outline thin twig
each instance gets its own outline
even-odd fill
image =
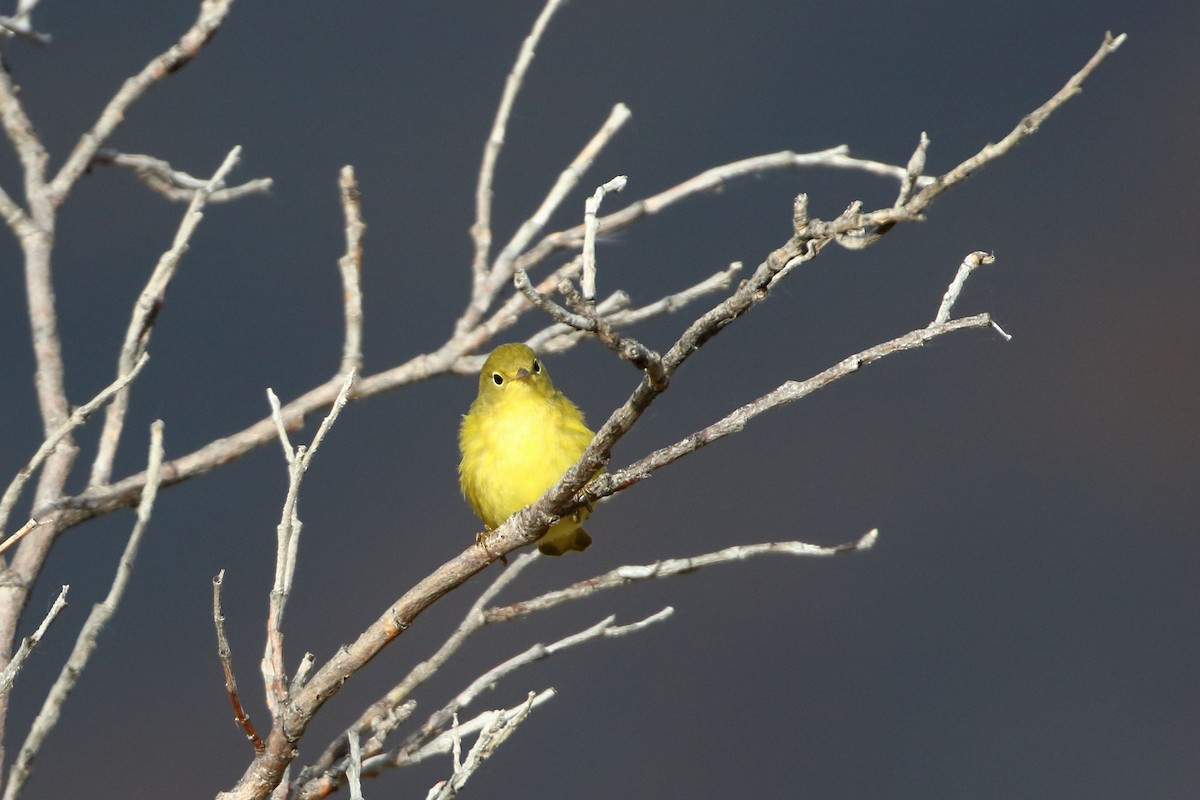
[[[624,359],[629,361],[645,372],[659,391],[666,389],[667,379],[659,355],[631,337],[618,333],[612,325],[598,313],[595,301],[597,266],[596,262],[595,243],[598,227],[597,215],[600,205],[607,193],[621,191],[627,184],[626,176],[618,176],[598,187],[585,203],[584,220],[584,238],[581,256],[581,291],[577,292],[570,280],[564,279],[558,283],[558,291],[573,311],[567,311],[534,290],[523,269],[515,272],[515,284],[530,301],[546,312],[558,323],[582,332],[595,332],[596,338]]]
[[[275,425],[276,434],[282,447],[286,463],[291,464],[295,458],[295,450],[288,435],[288,429],[283,417],[282,410],[279,398],[269,386],[266,392],[271,412],[270,418]]]
[[[739,274],[743,266],[741,262],[734,262],[727,268],[681,291],[664,297],[647,305],[634,308],[625,309],[603,316],[612,325],[630,325],[666,313],[674,313],[689,303],[705,295],[726,289],[731,285],[733,278]]]
[[[241,152],[240,146],[234,146],[213,175],[202,187],[196,190],[175,234],[171,247],[161,256],[134,305],[118,358],[117,375],[126,374],[146,352],[150,338],[164,303],[168,287],[195,231],[203,218],[203,211],[212,193],[224,183],[225,178],[237,163]],[[99,486],[107,483],[110,477],[129,402],[130,391],[127,385],[117,392],[107,410],[96,456],[93,462],[89,486]]]
[[[35,758],[46,738],[56,725],[64,705],[96,648],[98,636],[116,612],[130,580],[139,548],[149,522],[160,483],[163,454],[163,422],[157,419],[150,427],[151,437],[147,470],[151,477],[139,504],[136,523],[120,559],[112,584],[105,599],[94,606],[76,640],[73,650],[47,695],[11,767],[3,796],[4,800],[16,800],[28,778]]]
[[[615,177],[597,188],[593,194],[585,202],[584,225],[584,239],[582,251],[583,262],[582,266],[581,289],[584,302],[594,303],[596,288],[596,264],[595,243],[599,225],[597,217],[600,205],[607,193],[617,193],[625,188],[628,178],[624,175]]]
[[[514,292],[485,320],[474,329],[470,338],[471,346],[464,348],[464,352],[470,352],[496,336],[502,331],[512,327],[522,315],[531,308],[524,293]],[[553,292],[561,280],[574,278],[579,275],[581,268],[581,258],[576,257],[554,269],[536,285],[536,290],[539,294],[546,295]],[[451,371],[458,374],[478,374],[486,355],[461,355],[451,364]]]
[[[349,737],[349,750],[347,776],[351,800],[364,800],[361,786],[362,768],[362,755],[357,733],[352,731]]]
[[[918,144],[909,160],[903,177],[895,206],[902,206],[908,202],[918,187],[918,183],[923,175],[926,163],[926,157],[930,141],[926,132],[922,131]]]
[[[555,183],[535,212],[522,224],[509,242],[497,256],[485,278],[474,285],[471,300],[467,309],[456,324],[456,334],[462,335],[474,327],[484,315],[501,289],[513,275],[513,261],[545,227],[550,217],[580,180],[599,154],[631,116],[629,109],[622,104],[616,104],[602,126],[558,177]]]
[[[906,174],[904,168],[849,156],[847,145],[841,145],[827,150],[810,153],[780,152],[751,157],[710,168],[650,197],[634,202],[622,209],[598,218],[597,236],[613,233],[647,217],[652,216],[692,196],[719,189],[727,183],[742,177],[775,170],[808,168],[816,166],[853,170],[903,180]],[[583,224],[548,235],[518,258],[515,267],[528,270],[554,252],[582,245],[584,229]],[[933,184],[933,177],[921,177],[916,181],[921,187]]]
[[[361,198],[353,167],[348,165],[342,168],[339,180],[345,223],[346,252],[338,261],[343,290],[344,323],[345,327],[341,368],[339,374],[360,373],[362,366],[362,331],[363,321],[361,279],[363,248],[362,242],[366,227],[361,215]]]
[[[623,468],[599,476],[586,489],[588,500],[593,501],[624,489],[648,477],[656,470],[727,435],[741,431],[750,420],[771,409],[794,402],[888,355],[920,347],[938,337],[959,330],[990,327],[994,324],[989,314],[980,314],[917,330],[867,349],[847,358],[830,368],[804,381],[788,381],[752,402],[740,407],[723,418],[669,446],[660,449]]]
[[[476,219],[471,231],[475,249],[472,265],[473,281],[472,297],[481,294],[488,271],[488,259],[492,241],[491,216],[495,167],[504,143],[507,126],[513,105],[535,54],[536,48],[551,18],[561,5],[561,0],[548,0],[523,43],[515,63],[507,78],[501,99],[483,154],[476,191]]]
[[[873,546],[879,533],[874,528],[855,542],[829,547],[797,541],[773,542],[735,546],[693,557],[666,559],[643,565],[625,565],[560,589],[526,600],[486,609],[484,615],[489,623],[515,619],[568,602],[588,597],[600,591],[635,582],[686,574],[710,566],[744,560],[762,555],[786,555],[806,557],[825,557],[867,550]]]
[[[451,752],[453,734],[447,731],[420,750],[405,759],[404,764],[413,764],[434,756]],[[506,718],[511,718],[524,713],[526,708],[535,708],[556,696],[556,691],[550,687],[534,695],[531,703],[527,701],[503,711]],[[457,730],[459,736],[467,736],[481,730],[492,718],[493,711],[485,711],[471,720],[460,724]],[[380,757],[366,765],[380,772],[382,766],[377,763],[387,757]],[[309,797],[301,796],[301,800],[313,800]]]
[[[963,260],[954,278],[944,294],[942,301],[931,325],[941,325],[949,321],[951,312],[961,293],[967,279],[975,269],[978,269],[981,265],[994,263],[995,256],[982,251],[976,251],[971,253]]]
[[[41,46],[48,45],[52,39],[50,35],[37,32],[32,29],[27,18],[19,17],[0,16],[0,27],[6,32]]]
[[[1017,145],[1037,131],[1045,120],[1067,101],[1082,92],[1083,83],[1107,57],[1116,51],[1125,41],[1126,33],[1114,37],[1111,32],[1106,32],[1104,40],[1099,48],[1084,66],[1059,90],[1048,100],[1021,120],[1009,133],[996,143],[989,143],[973,156],[967,159],[917,193],[906,205],[914,213],[919,213],[944,191],[964,181],[984,166],[1009,152]]]
[[[213,617],[216,630],[219,658],[221,662],[225,678],[226,691],[232,706],[235,721],[243,730],[247,738],[251,743],[256,754],[261,754],[266,747],[255,729],[240,700],[232,660],[232,654],[225,627],[225,619],[221,605],[221,590],[225,573],[223,568],[213,579]]]
[[[31,518],[20,528],[4,540],[0,545],[0,553],[5,552],[27,535],[43,524],[43,522]]]
[[[521,711],[510,717],[503,711],[486,712],[491,716],[482,717],[483,726],[466,759],[462,759],[460,753],[461,735],[456,724],[454,740],[454,769],[450,778],[434,786],[427,795],[427,800],[448,800],[457,796],[468,780],[497,749],[513,734],[520,723],[524,721],[532,709],[536,694],[531,692]]]
[[[283,649],[283,623],[285,610],[292,588],[300,535],[303,525],[298,514],[299,491],[305,474],[315,454],[345,405],[358,375],[353,369],[345,375],[339,394],[308,447],[301,446],[293,450],[282,427],[279,432],[288,460],[289,486],[277,532],[277,551],[274,582],[270,594],[266,640],[261,666],[269,706],[274,718],[278,718],[289,697],[290,688],[286,674]],[[278,404],[273,392],[268,393],[274,405]]]
[[[0,697],[8,692],[23,668],[26,661],[39,644],[49,627],[67,604],[66,597],[70,585],[63,585],[58,595],[40,624],[34,633],[24,639],[10,661],[0,674]]]
[[[481,674],[440,709],[434,712],[422,727],[407,738],[387,759],[393,764],[409,763],[413,754],[424,750],[439,733],[445,731],[453,716],[507,676],[526,666],[551,657],[567,649],[601,638],[617,636],[637,631],[671,616],[674,610],[668,607],[644,619],[626,626],[615,625],[615,615],[610,615],[589,627],[548,644],[536,644]]]
[[[33,30],[30,18],[33,10],[40,0],[20,0],[16,12],[11,16],[0,17],[0,25],[13,34],[41,46],[48,45],[51,41],[51,35],[39,33]]]
[[[595,330],[596,319],[583,314],[574,313],[560,306],[550,299],[548,295],[540,293],[532,284],[525,270],[518,270],[514,277],[514,284],[532,304],[546,313],[558,323],[577,330],[584,331]]]
[[[293,678],[289,693],[296,693],[302,688],[308,677],[315,663],[315,658],[314,654],[310,652],[306,652],[302,658]]]
[[[22,164],[22,170],[27,183],[26,196],[32,203],[34,194],[40,194],[44,187],[45,173],[48,155],[37,133],[22,104],[18,89],[13,83],[7,64],[0,62],[0,121]],[[6,207],[5,215],[8,219],[11,213]],[[22,210],[19,215],[26,218],[26,212]],[[10,226],[14,224],[15,219],[9,219]],[[14,228],[15,233],[21,233]]]
[[[29,462],[22,468],[10,483],[0,501],[0,531],[3,530],[12,509],[23,487],[30,477],[50,455],[64,438],[81,425],[101,406],[135,379],[149,360],[148,354],[143,353],[130,368],[88,402],[75,409],[64,424],[43,442]],[[6,551],[17,539],[0,544],[0,553]]]
[[[167,199],[177,202],[191,202],[197,190],[203,190],[210,180],[195,177],[183,171],[174,169],[169,162],[148,155],[124,153],[109,148],[101,148],[95,154],[92,164],[119,166],[131,170],[147,186]],[[257,178],[234,186],[220,187],[211,191],[207,203],[214,204],[234,201],[248,195],[269,192],[273,185],[272,178]]]
[[[584,298],[569,281],[562,281],[558,288],[568,305],[587,320],[589,327],[584,330],[593,330],[597,339],[624,360],[628,361],[646,374],[656,391],[661,392],[666,389],[669,378],[663,366],[660,355],[629,335],[618,332],[611,323],[597,313],[595,303]]]
[[[646,305],[635,308],[628,308],[629,297],[623,292],[617,292],[596,306],[597,314],[611,326],[628,326],[658,316],[675,312],[705,295],[726,289],[742,268],[741,262],[735,262],[727,268],[681,291],[661,298]],[[563,352],[575,343],[582,334],[577,327],[555,323],[531,336],[526,343],[536,351],[542,354]],[[465,365],[474,366],[468,371],[478,373],[484,359],[481,355],[473,365],[467,358],[463,360]]]
[[[154,58],[136,75],[126,80],[106,106],[92,127],[82,135],[59,171],[46,187],[48,199],[54,207],[60,205],[76,182],[91,163],[97,152],[105,143],[125,117],[127,109],[150,89],[156,83],[186,65],[215,34],[229,12],[234,0],[201,0],[198,17],[176,44]]]

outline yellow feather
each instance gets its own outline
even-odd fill
[[[459,468],[461,492],[488,530],[497,527],[515,512],[539,499],[578,459],[593,437],[579,409],[553,386],[546,371],[533,350],[521,343],[500,345],[489,356],[480,373],[478,394],[461,424],[459,442],[462,457]],[[558,556],[570,549],[583,550],[592,542],[590,536],[579,526],[589,513],[585,508],[558,522],[538,542],[541,553]]]

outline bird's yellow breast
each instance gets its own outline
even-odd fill
[[[460,432],[460,482],[463,493],[473,509],[489,529],[497,526],[519,509],[534,502],[576,462],[592,438],[579,410],[561,393],[554,392],[548,396],[530,390],[524,385],[510,384],[502,397],[476,401],[464,418]]]

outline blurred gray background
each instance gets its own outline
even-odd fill
[[[585,554],[537,564],[506,597],[514,600],[615,567],[743,543],[792,538],[833,545],[881,528],[874,551],[836,560],[763,559],[621,590],[483,633],[418,698],[426,712],[492,663],[616,613],[627,623],[672,604],[672,619],[637,635],[570,651],[509,678],[476,707],[512,706],[531,689],[559,689],[467,786],[467,797],[1194,798],[1200,790],[1200,644],[1197,640],[1198,274],[1195,253],[1200,7],[1166,2],[859,3],[849,7],[765,0],[717,3],[574,0],[551,23],[514,114],[496,180],[495,233],[501,244],[618,101],[634,116],[553,223],[573,225],[591,188],[620,172],[631,185],[609,208],[666,188],[710,166],[755,154],[849,144],[855,155],[903,164],[923,129],[932,137],[928,171],[939,173],[1003,134],[1062,85],[1112,29],[1131,38],[1036,136],[875,247],[857,254],[831,248],[698,354],[613,456],[619,467],[792,378],[805,378],[853,352],[927,323],[964,254],[992,250],[998,261],[972,278],[957,311],[990,311],[1015,339],[971,331],[889,360],[755,423],[601,506],[589,526],[597,544]],[[541,4],[537,1],[416,3],[240,2],[211,46],[134,107],[111,144],[208,176],[234,143],[246,148],[235,178],[274,177],[273,193],[210,209],[168,295],[135,396],[117,477],[142,469],[149,421],[165,419],[167,455],[176,457],[265,416],[268,385],[286,401],[333,374],[341,348],[339,167],[357,167],[368,225],[364,271],[366,370],[374,373],[441,344],[466,300],[475,174],[506,73]],[[244,699],[261,730],[269,727],[256,672],[286,470],[274,445],[162,494],[128,595],[36,766],[27,797],[206,797],[234,783],[252,755],[229,710],[211,628],[210,578],[226,568],[225,607]],[[287,632],[289,666],[308,649],[324,660],[416,580],[469,543],[478,525],[457,491],[455,433],[475,379],[444,378],[348,407],[310,472],[300,506],[306,524]],[[814,215],[831,218],[856,198],[872,207],[892,202],[893,182],[813,169],[747,179],[686,203],[602,243],[600,283],[645,303],[742,259],[751,268],[788,236],[793,195],[807,191]],[[55,265],[71,399],[81,403],[111,380],[130,306],[183,213],[122,171],[100,167],[82,181],[63,209]],[[116,88],[192,23],[198,2],[42,2],[35,17],[53,45],[6,44],[4,56],[56,166]],[[91,604],[103,598],[133,519],[128,510],[71,530],[50,559],[24,623],[31,630],[63,582],[73,602],[14,688],[8,751],[16,748]],[[40,442],[17,244],[2,235],[0,268],[0,474],[12,475]],[[301,746],[300,765],[446,635],[490,573],[441,602],[326,706]],[[633,388],[638,375],[594,342],[548,360],[552,376],[597,425]],[[368,783],[367,797],[419,797],[449,770],[446,758]],[[652,346],[665,348],[690,317],[686,311],[631,331]],[[0,183],[19,194],[16,159],[3,147]],[[85,464],[96,432],[81,433]],[[530,315],[514,338],[542,326]]]

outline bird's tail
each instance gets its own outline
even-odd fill
[[[552,529],[538,541],[538,549],[542,554],[552,556],[559,556],[570,550],[583,551],[592,544],[592,540],[589,534],[581,527],[577,527],[559,531]]]

